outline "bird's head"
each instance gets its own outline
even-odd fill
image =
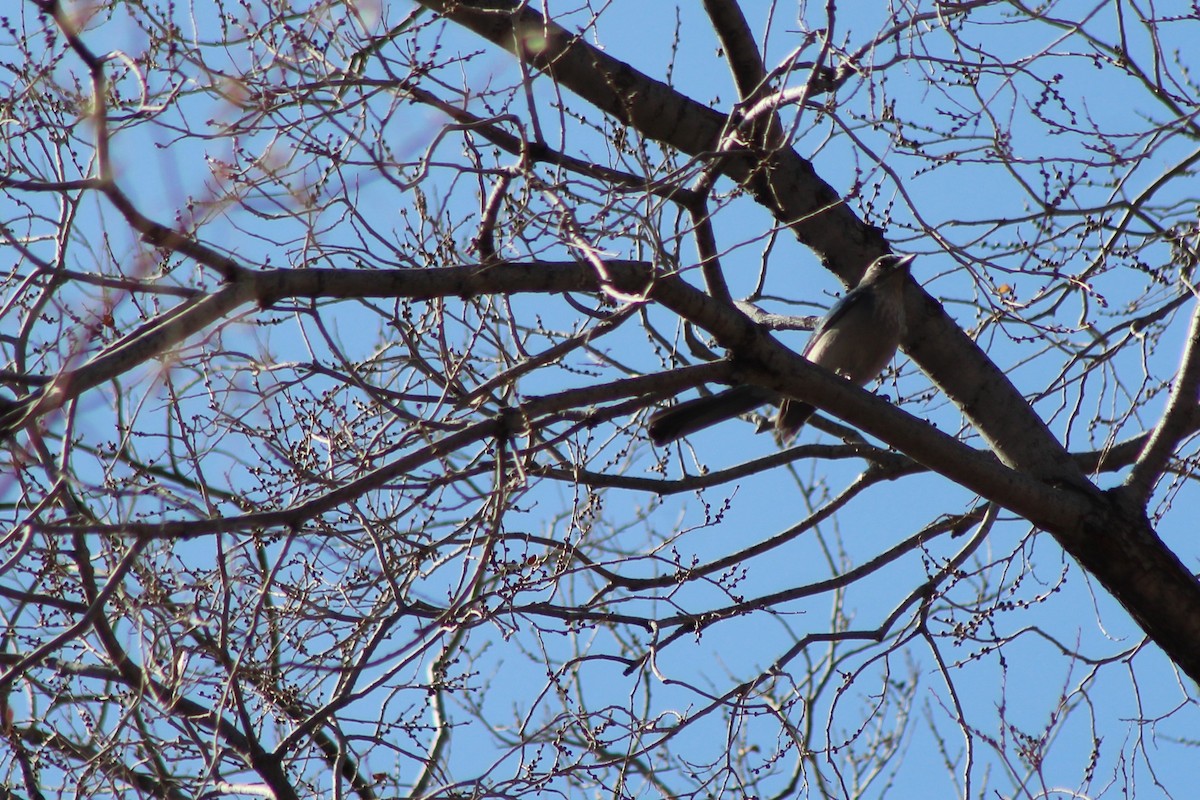
[[[901,278],[907,275],[911,264],[915,260],[915,255],[900,255],[889,253],[879,257],[870,265],[860,281],[860,285],[867,285],[880,282],[885,279],[893,277]]]

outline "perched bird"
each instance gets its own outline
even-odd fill
[[[803,352],[807,359],[861,386],[878,376],[895,354],[904,329],[903,287],[914,257],[885,254],[871,264],[858,284],[834,305],[813,332]],[[656,444],[665,444],[722,421],[744,414],[766,403],[779,400],[779,394],[763,387],[743,384],[712,395],[689,400],[657,413],[649,421],[649,435]],[[811,404],[783,397],[776,421],[777,434],[782,441],[791,441],[815,410]]]

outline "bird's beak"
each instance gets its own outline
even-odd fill
[[[896,262],[894,269],[898,271],[902,270],[906,272],[909,271],[910,267],[916,256],[915,254],[909,254],[899,258]]]

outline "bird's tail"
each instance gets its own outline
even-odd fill
[[[776,395],[768,390],[752,385],[741,385],[720,392],[714,395],[705,396],[686,401],[655,414],[650,418],[648,426],[649,435],[655,444],[664,445],[709,426],[751,411],[760,406],[775,399]]]
[[[797,434],[816,410],[814,406],[803,401],[788,399],[781,403],[780,410],[775,422],[777,439],[783,444],[790,444]]]

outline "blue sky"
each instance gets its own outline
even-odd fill
[[[1077,225],[1039,233],[1037,196],[1086,169],[1078,159],[1094,125],[1135,143],[1129,163],[1074,186],[1061,207],[1071,211],[1141,194],[1195,147],[1187,137],[1139,134],[1167,113],[1130,79],[1098,62],[1084,39],[1038,23],[1005,28],[1001,11],[981,9],[878,48],[876,64],[897,47],[924,56],[838,90],[838,120],[807,108],[797,122],[795,147],[839,191],[861,188],[848,202],[900,250],[920,254],[913,273],[1028,395],[1052,387],[1035,408],[1073,449],[1086,450],[1126,438],[1153,424],[1178,358],[1190,305],[1150,341],[1124,349],[1080,387],[1078,371],[1056,381],[1065,351],[1091,341],[1120,342],[1129,304],[1170,291],[1114,253],[1110,269],[1087,277],[1088,262],[1103,234]],[[1044,535],[1002,511],[930,623],[938,634],[974,617],[983,637],[1010,639],[1001,655],[980,644],[935,640],[974,734],[973,785],[1016,796],[1118,795],[1132,772],[1141,796],[1185,796],[1194,772],[1192,691],[1153,646],[1101,669],[1069,660],[1043,632],[1096,659],[1133,649],[1142,636],[1124,612]],[[282,169],[307,157],[287,128],[224,136],[247,110],[202,91],[152,126],[131,118],[114,140],[119,181],[142,207],[170,225],[191,200],[207,217],[200,236],[255,267],[444,267],[421,248],[438,237],[414,222],[421,203],[467,223],[451,230],[452,247],[465,260],[483,183],[461,175],[463,137],[440,134],[441,114],[380,94],[345,155],[362,158],[377,131],[395,158],[389,178],[411,179],[426,153],[434,163],[417,191],[402,191],[366,159],[327,176],[305,167],[290,180],[294,190],[323,184],[324,197],[349,200],[310,210],[285,190],[239,203],[222,163]],[[467,648],[474,694],[451,696],[451,763],[467,778],[492,761],[502,728],[483,729],[465,706],[478,702],[498,719],[553,723],[559,706],[622,709],[646,741],[764,669],[804,635],[827,631],[838,614],[849,628],[872,630],[943,560],[963,549],[973,532],[961,538],[940,537],[848,590],[835,613],[828,593],[725,622],[663,648],[652,671],[627,674],[609,657],[633,648],[612,630],[559,628],[540,636],[520,617],[474,632]],[[864,462],[813,457],[708,490],[658,498],[649,492],[609,489],[598,510],[570,483],[543,481],[521,486],[505,531],[588,543],[596,553],[638,553],[620,569],[639,576],[662,572],[672,560],[706,562],[783,532],[857,479]],[[403,353],[383,315],[355,302],[323,307],[319,325],[302,308],[246,309],[248,323],[187,346],[192,354],[222,350],[204,384],[189,374],[178,378],[211,436],[208,470],[259,502],[267,495],[251,478],[257,461],[274,458],[223,418],[204,416],[213,386],[228,417],[253,425],[294,416],[302,397],[344,390],[349,410],[363,395],[312,375],[302,387],[285,384],[308,361],[337,362],[325,333],[353,360],[384,352],[396,359],[388,388],[404,384]],[[912,715],[902,752],[864,796],[958,796],[965,743],[951,712],[954,701],[928,645],[917,637],[885,659],[874,649],[846,658],[847,690],[825,689],[806,707],[803,663],[827,653],[817,646],[788,663],[777,685],[800,685],[782,715],[799,727],[813,720],[814,749],[840,743],[858,729]],[[737,592],[752,597],[795,588],[863,563],[946,514],[965,512],[977,499],[943,478],[925,474],[875,486],[812,532],[739,565],[735,589],[697,582],[655,595],[614,598],[614,608],[662,615],[721,607]],[[688,94],[727,111],[736,95],[709,26],[698,5],[613,1],[586,38],[636,68]],[[712,206],[723,263],[736,297],[751,292],[766,261],[765,309],[786,313],[821,314],[843,287],[765,213],[725,182]],[[563,446],[583,466],[652,479],[724,468],[777,452],[772,438],[734,420],[664,455],[606,425]],[[440,54],[481,52],[434,72],[448,86],[469,86],[471,111],[529,117],[515,64],[507,54],[457,30],[430,28],[417,40],[425,53],[440,34]],[[523,396],[664,369],[662,355],[633,326],[522,380]],[[653,231],[640,230],[636,197],[606,206],[593,186],[575,185],[579,219],[625,232],[603,240],[617,257],[644,257],[656,239],[687,270],[697,258],[683,219],[645,212]],[[716,713],[674,738],[680,760],[663,760],[664,775],[740,747],[766,755],[780,743],[778,718],[762,711],[723,725]],[[157,268],[104,201],[85,201],[76,268]],[[557,114],[555,87],[539,78],[533,97],[549,143],[604,164],[615,158],[611,124],[592,112],[584,124]],[[947,432],[964,428],[964,418],[901,356],[898,376],[875,388]],[[743,3],[756,32],[774,7],[766,61],[772,66],[799,45],[798,16],[810,30],[822,27],[822,5]],[[376,570],[371,552],[319,540],[296,542],[283,575],[300,583],[312,568]],[[1023,65],[1013,83],[986,72],[974,84],[953,82],[935,63],[978,46]],[[1002,775],[1022,771],[1013,738],[1058,726],[1062,702],[1074,708],[1053,738],[1039,777],[1018,793]],[[558,297],[516,297],[510,307],[520,324],[567,330],[581,323],[578,311]],[[1185,485],[1159,523],[1159,532],[1189,564],[1197,510],[1194,490]],[[836,44],[853,53],[880,29],[885,8],[862,2],[838,10]],[[596,579],[580,570],[530,585],[520,595],[526,602],[586,600]],[[470,559],[450,556],[414,584],[414,594],[439,603],[458,588]],[[414,623],[396,630],[395,660],[377,666],[417,683],[435,651],[407,663],[409,640],[440,641]],[[163,423],[166,392],[157,363],[127,377],[144,401],[138,420]],[[368,695],[344,716],[423,713],[421,692]],[[106,388],[83,400],[79,429],[100,440],[112,436],[114,401]],[[145,38],[116,19],[85,32],[94,49],[139,52]],[[287,442],[338,462],[325,477],[352,475],[353,455],[295,429]],[[547,671],[580,659],[582,694],[566,702],[542,686]],[[1059,3],[1052,12],[1110,34],[1116,19],[1101,4]],[[516,257],[564,258],[568,250],[543,231],[507,242]],[[1164,225],[1187,217],[1192,181],[1179,180],[1159,192]],[[1088,425],[1096,415],[1120,419],[1129,404],[1125,385],[1158,395],[1124,424]],[[1164,52],[1185,48],[1197,33],[1195,20],[1162,24]],[[1069,276],[1085,276],[1092,286],[1054,306],[1036,298]],[[169,280],[211,291],[218,278],[181,262]],[[1009,168],[989,156],[994,124],[1012,137]],[[117,297],[121,325],[157,311],[133,297]],[[215,565],[210,541],[180,547],[176,556]],[[766,794],[786,784],[787,759],[764,767]],[[681,331],[663,309],[645,313],[685,351]],[[370,499],[372,511],[405,506],[404,486]],[[890,103],[914,148],[904,146],[893,126],[871,124]],[[376,752],[372,771],[410,770],[404,757]],[[484,506],[466,501],[443,525],[467,524]],[[234,48],[209,66],[247,69],[246,53]],[[490,777],[517,773],[529,751],[515,751]],[[1102,740],[1095,779],[1081,786],[1094,738]],[[409,3],[394,3],[377,31],[409,13]],[[1137,251],[1142,259],[1170,260],[1161,242]],[[834,438],[809,428],[800,444],[837,444]],[[965,117],[957,139],[940,135],[955,113]],[[216,80],[188,67],[188,91]],[[948,770],[928,718],[956,763]],[[680,44],[672,63],[668,43],[677,18]],[[313,693],[329,690],[333,679],[311,676]],[[451,313],[473,314],[474,305],[449,300]],[[78,351],[92,353],[105,342],[80,340]],[[416,529],[424,515],[410,510],[402,519]],[[888,703],[869,712],[890,679]],[[1132,52],[1143,53],[1147,42],[1133,33]],[[199,16],[200,39],[217,36]],[[207,140],[171,128],[182,121]],[[354,137],[325,130],[336,145]],[[1035,110],[1077,134],[1036,119]],[[963,610],[977,600],[989,613]],[[800,347],[804,334],[780,337]]]

